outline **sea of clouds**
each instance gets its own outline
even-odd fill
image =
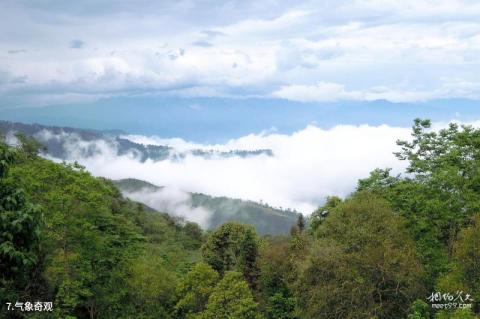
[[[139,144],[172,146],[174,152],[182,152],[187,155],[181,158],[169,157],[164,160],[140,160],[140,155],[134,151],[121,155],[117,153],[117,144],[112,140],[101,139],[88,141],[83,140],[75,133],[56,134],[43,130],[35,135],[39,140],[61,139],[69,161],[77,161],[94,175],[112,179],[135,178],[163,187],[160,189],[145,189],[124,194],[129,198],[142,202],[151,207],[200,224],[207,229],[212,213],[203,207],[192,207],[190,191],[215,196],[224,196],[267,203],[274,207],[295,209],[308,215],[324,202],[327,196],[336,195],[342,197],[348,196],[355,188],[359,179],[366,178],[374,168],[392,168],[392,174],[402,173],[408,163],[398,160],[393,153],[399,150],[396,140],[411,140],[411,128],[405,127],[358,125],[340,125],[327,129],[310,125],[291,134],[268,132],[248,135],[219,144],[209,144],[193,143],[180,138],[165,139],[157,136],[127,135],[121,136]],[[218,151],[270,149],[274,156],[264,154],[246,157],[235,156],[229,157],[216,156],[212,157],[196,156],[188,151],[197,149]],[[449,123],[433,123],[432,131],[446,127]],[[480,128],[480,121],[467,123]],[[45,155],[56,161],[62,160]]]
[[[129,198],[142,202],[154,208],[198,223],[207,228],[212,213],[202,207],[192,208],[189,192],[203,193],[213,196],[224,196],[267,203],[272,206],[285,209],[291,208],[308,215],[324,202],[327,196],[336,195],[342,197],[348,196],[355,188],[359,179],[366,178],[374,168],[392,168],[392,174],[401,173],[408,163],[398,160],[393,153],[399,150],[396,140],[411,140],[411,128],[405,127],[358,125],[340,125],[327,129],[310,125],[290,135],[272,132],[253,134],[230,140],[223,144],[209,144],[193,143],[180,138],[165,139],[157,136],[129,135],[121,136],[136,143],[171,146],[174,152],[183,152],[187,155],[183,158],[173,157],[156,161],[149,159],[142,162],[138,153],[134,151],[119,156],[117,152],[117,144],[112,140],[101,139],[88,141],[82,140],[76,133],[64,133],[57,134],[43,130],[35,135],[40,140],[61,139],[69,161],[77,161],[94,175],[112,179],[137,178],[164,188],[157,190],[146,190],[124,194]],[[246,157],[235,156],[229,157],[216,156],[212,157],[196,156],[188,151],[197,149],[218,151],[270,149],[274,156],[264,154]],[[433,123],[432,131],[446,127],[448,123]],[[480,128],[480,121],[465,123]],[[10,134],[10,139],[13,144],[14,136]],[[56,161],[62,160],[45,155]]]
[[[252,134],[229,141],[225,144],[205,145],[190,143],[181,139],[167,139],[131,135],[126,137],[138,143],[165,145],[184,150],[197,148],[214,149],[225,151],[237,149],[271,149],[274,156],[264,156],[205,159],[191,156],[182,161],[151,162],[140,165],[126,161],[118,162],[118,167],[112,166],[108,168],[94,160],[87,162],[87,167],[105,174],[114,176],[123,165],[130,165],[131,172],[140,178],[162,185],[173,185],[181,189],[219,196],[225,196],[266,202],[276,207],[291,208],[309,214],[329,196],[333,195],[346,196],[355,188],[358,179],[366,177],[372,169],[390,167],[395,172],[401,172],[407,163],[398,161],[392,153],[397,150],[396,140],[410,138],[410,129],[386,126],[362,126],[340,125],[327,130],[311,125],[290,135],[274,133]]]
[[[158,189],[150,189],[146,188],[136,191],[124,192],[124,196],[130,199],[144,204],[161,212],[166,212],[171,215],[196,223],[206,230],[209,226],[212,213],[210,210],[204,207],[192,207],[191,200],[191,194],[172,186],[169,186]]]
[[[384,125],[379,126],[359,125],[339,125],[329,129],[323,129],[314,125],[310,125],[290,135],[275,133],[265,133],[253,134],[230,140],[223,144],[207,144],[191,143],[180,138],[164,139],[154,136],[127,135],[122,137],[137,143],[172,146],[176,151],[188,152],[184,159],[148,160],[142,163],[134,153],[118,156],[115,144],[104,140],[84,141],[75,136],[61,137],[67,142],[64,146],[68,153],[68,160],[75,160],[86,167],[92,174],[113,179],[136,178],[170,189],[265,202],[275,207],[292,208],[308,215],[330,195],[346,196],[354,190],[358,179],[367,177],[374,168],[392,168],[394,173],[400,173],[407,164],[396,159],[393,153],[398,150],[396,139],[409,139],[411,129]],[[271,149],[274,156],[262,155],[246,157],[220,157],[206,158],[187,154],[192,149],[219,150],[217,151]],[[165,205],[165,195],[151,196],[142,193],[132,197],[160,210],[164,205],[173,206],[180,216],[189,217],[184,204],[189,202],[181,196],[172,196],[181,199]],[[95,149],[93,155],[86,156],[85,149]],[[205,224],[204,220],[196,221]]]

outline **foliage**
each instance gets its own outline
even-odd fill
[[[8,235],[7,230],[1,232],[14,240],[18,251],[16,260],[20,260],[20,252],[26,257],[21,262],[24,267],[22,271],[17,271],[17,266],[2,261],[2,273],[14,278],[14,283],[23,284],[22,274],[32,274],[36,279],[29,282],[39,287],[30,293],[31,300],[50,300],[54,302],[55,317],[100,318],[129,318],[133,316],[140,318],[154,318],[167,316],[172,295],[177,281],[200,256],[196,249],[200,246],[198,230],[190,225],[186,228],[164,214],[145,210],[142,206],[124,199],[116,188],[107,180],[93,177],[77,164],[59,164],[34,156],[27,156],[22,146],[16,149],[2,145],[1,154],[18,153],[19,161],[12,166],[9,175],[1,179],[2,207],[8,208],[1,213],[2,223],[0,227],[11,228],[16,232]],[[40,232],[36,231],[38,210],[28,202],[38,204],[44,213],[44,223],[39,225]],[[2,173],[6,171],[6,160],[1,160]],[[1,240],[2,247],[12,246],[9,241]],[[34,271],[25,271],[25,267],[31,267],[36,260]],[[23,294],[23,288],[17,287],[16,294]],[[13,197],[6,192],[13,192]],[[14,252],[8,248],[9,254]]]
[[[361,317],[390,318],[402,318],[406,315],[404,305],[423,295],[421,283],[422,269],[417,261],[413,243],[405,229],[402,219],[393,213],[386,202],[369,193],[361,193],[336,206],[322,225],[317,230],[318,239],[313,245],[307,260],[303,265],[296,288],[299,305],[306,318],[357,318]]]
[[[113,182],[92,176],[77,163],[54,163],[38,156],[41,146],[31,138],[19,136],[20,145],[13,147],[0,143],[0,300],[51,300],[55,303],[52,318],[169,318],[189,319],[234,318],[302,319],[317,318],[402,318],[415,319],[478,318],[480,292],[480,130],[454,124],[435,133],[428,120],[415,120],[410,141],[398,141],[401,150],[395,155],[408,164],[405,174],[393,175],[390,169],[376,169],[366,178],[359,181],[356,191],[344,199],[332,196],[306,220],[293,212],[288,216],[289,225],[282,223],[282,234],[297,220],[289,235],[259,237],[252,226],[230,221],[205,233],[198,225],[174,218],[124,198]],[[217,208],[214,219],[235,206],[235,214],[250,222],[260,216],[248,203],[224,198],[207,198],[200,194],[191,194],[195,205],[209,203]],[[434,311],[424,299],[433,291],[452,293],[459,291],[472,296],[472,309]],[[140,187],[145,183],[130,179],[121,185]],[[277,227],[272,218],[262,229]]]
[[[443,199],[439,198],[436,192],[431,191],[428,186],[413,179],[396,177],[390,176],[390,170],[376,170],[371,173],[369,178],[359,181],[359,186],[356,192],[362,192],[366,191],[371,192],[387,200],[394,211],[398,212],[405,219],[406,227],[413,238],[421,261],[426,271],[425,277],[425,281],[429,289],[433,289],[436,280],[439,274],[446,272],[449,266],[447,245],[441,235],[441,231],[439,226],[445,222],[443,215],[445,211]]]
[[[279,208],[275,208],[261,202],[259,203],[244,200],[225,197],[214,197],[200,193],[188,193],[192,207],[201,207],[208,210],[212,215],[209,221],[208,229],[213,230],[225,223],[234,221],[254,226],[258,234],[285,234],[289,232],[290,227],[296,223],[298,214],[290,210],[283,210]],[[138,179],[129,178],[114,181],[115,184],[122,192],[131,193],[142,191],[152,192],[160,190],[164,188]]]
[[[326,203],[321,207],[315,210],[310,217],[310,230],[315,233],[317,229],[322,223],[328,215],[330,211],[343,201],[339,197],[335,196],[332,196],[327,198]]]
[[[147,254],[142,256],[130,265],[129,273],[131,277],[127,282],[127,286],[130,293],[127,302],[135,309],[142,309],[138,312],[146,314],[161,314],[166,315],[169,311],[168,307],[171,305],[177,279],[176,273],[168,267],[162,257],[156,254]]]
[[[39,207],[34,205],[28,201],[23,190],[11,182],[7,180],[9,169],[14,162],[17,154],[5,145],[0,143],[0,275],[0,302],[2,305],[11,300],[29,297],[35,288],[36,281],[33,275],[36,274],[34,268],[39,261],[39,253],[40,247],[39,239],[40,235],[41,213]]]
[[[231,222],[223,225],[213,232],[210,235],[202,248],[202,255],[205,262],[222,275],[227,271],[235,270],[243,274],[251,288],[255,288],[257,284],[258,268],[257,262],[258,250],[258,239],[255,231],[252,226]]]
[[[294,298],[290,297],[286,297],[286,296],[279,292],[280,293],[276,293],[268,299],[268,305],[266,310],[266,314],[267,318],[272,319],[295,319],[296,317],[294,313],[295,307],[295,302]]]
[[[479,310],[480,306],[480,243],[480,213],[473,217],[469,226],[460,231],[453,245],[453,265],[450,271],[439,278],[437,285],[438,289],[443,291],[454,292],[460,291],[470,294],[474,304],[474,309]]]
[[[303,232],[305,228],[305,220],[303,215],[301,214],[298,215],[297,223],[298,224],[296,224],[300,232]]]
[[[429,319],[431,318],[430,307],[427,303],[422,300],[418,299],[413,302],[410,308],[410,310],[407,319]]]
[[[435,319],[478,319],[479,317],[474,314],[470,309],[457,309],[459,310],[451,311],[442,311],[436,314]]]
[[[206,319],[214,318],[219,319],[260,319],[261,317],[257,311],[257,307],[247,283],[245,282],[241,273],[231,271],[227,271],[222,279],[213,290],[210,296],[205,311],[197,318]]]
[[[390,176],[390,170],[374,170],[369,178],[359,181],[358,191],[368,190],[374,192],[387,199],[391,204],[394,210],[402,214],[406,219],[409,230],[414,238],[423,264],[428,265],[426,279],[429,287],[433,288],[438,276],[449,270],[448,256],[451,252],[451,244],[459,230],[466,224],[471,216],[480,211],[480,130],[467,126],[460,126],[456,124],[450,124],[448,128],[435,132],[430,129],[431,125],[430,121],[417,119],[412,129],[412,141],[397,141],[402,150],[395,154],[399,159],[408,161],[409,165],[406,171],[409,175],[405,178]]]
[[[37,157],[40,152],[41,151],[45,151],[46,149],[47,148],[40,143],[34,138],[26,135],[22,133],[16,133],[15,136],[19,142],[22,150],[22,155],[23,155],[27,158],[31,159]]]
[[[176,317],[181,318],[191,318],[200,313],[205,309],[208,299],[219,279],[218,273],[205,263],[197,263],[194,267],[179,284],[176,289],[176,295],[178,296],[178,300],[175,306]]]
[[[480,211],[480,199],[479,195],[480,189],[480,130],[469,126],[460,126],[452,122],[448,128],[435,132],[429,130],[431,125],[429,120],[416,119],[413,127],[412,142],[400,141],[398,143],[402,150],[396,154],[399,159],[409,161],[408,173],[414,174],[416,181],[422,185],[438,200],[437,205],[442,209],[435,213],[439,214],[437,226],[441,240],[446,243],[453,237],[469,216]]]

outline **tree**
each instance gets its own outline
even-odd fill
[[[332,209],[342,202],[342,201],[339,197],[335,196],[329,196],[331,197],[327,197],[326,203],[321,207],[314,211],[310,217],[310,229],[312,233],[316,233],[315,232],[329,214]]]
[[[80,166],[73,164],[57,164],[38,157],[15,164],[10,173],[9,180],[20,185],[32,201],[42,206],[45,216],[40,239],[44,256],[40,278],[46,281],[44,299],[55,301],[55,315],[61,317],[72,316],[94,318],[104,313],[118,314],[118,306],[128,293],[126,281],[130,264],[142,251],[140,244],[143,240],[130,218],[122,213],[123,207],[115,215],[112,211],[112,198],[116,193],[101,179],[93,177]]]
[[[204,238],[202,230],[198,224],[191,222],[186,222],[184,228],[183,226],[183,230],[187,237],[186,240],[186,244],[193,249],[199,249]]]
[[[413,302],[410,308],[410,310],[407,319],[431,319],[430,307],[427,303],[422,300],[418,299]]]
[[[400,177],[399,176],[395,177],[390,175],[391,171],[391,168],[386,169],[380,169],[378,168],[373,170],[370,174],[369,178],[363,179],[359,179],[357,187],[357,191],[363,191],[367,190],[372,191],[383,191],[387,188],[395,186],[398,182]]]
[[[296,236],[302,233],[304,233],[303,232],[305,228],[305,220],[302,214],[298,214],[297,220],[296,224],[292,225],[290,229],[290,235],[292,236]]]
[[[390,170],[376,170],[372,172],[369,178],[359,181],[358,191],[370,191],[388,200],[394,210],[399,213],[405,218],[407,227],[414,239],[422,262],[425,266],[426,272],[426,281],[429,289],[433,289],[438,276],[449,271],[450,266],[448,258],[452,253],[452,245],[457,233],[468,221],[471,216],[480,210],[480,158],[480,130],[469,126],[460,126],[453,123],[447,128],[436,132],[431,129],[431,122],[427,120],[415,119],[412,131],[412,141],[397,141],[401,149],[396,155],[400,160],[407,161],[409,165],[406,171],[409,175],[403,177],[390,175]]]
[[[299,214],[297,220],[297,226],[300,232],[304,232],[303,231],[305,227],[305,220],[303,215],[301,214]]]
[[[267,317],[269,319],[294,319],[298,317],[294,314],[295,308],[295,302],[294,298],[290,297],[286,297],[285,295],[280,292],[276,293],[268,299],[268,303],[266,311]]]
[[[361,193],[336,206],[317,231],[317,237],[305,262],[301,264],[299,279],[295,285],[296,297],[300,308],[307,318],[404,318],[409,305],[417,298],[423,297],[422,276],[421,266],[417,260],[413,243],[405,229],[402,219],[394,214],[389,207],[387,202],[369,193]]]
[[[265,299],[267,299],[277,293],[288,294],[289,292],[288,283],[289,275],[291,271],[290,256],[290,247],[288,238],[284,237],[276,237],[265,242],[262,246],[260,252],[259,264],[260,272],[260,287]]]
[[[204,311],[208,299],[219,279],[218,273],[207,264],[203,263],[197,263],[194,267],[179,284],[176,289],[176,293],[178,300],[175,306],[175,314],[177,318],[190,318]]]
[[[46,147],[44,146],[34,138],[29,136],[27,136],[21,133],[18,133],[14,135],[18,140],[20,143],[20,148],[22,149],[22,153],[26,156],[24,157],[31,159],[37,157],[40,151],[45,151]]]
[[[394,211],[398,213],[404,218],[406,227],[414,240],[420,260],[424,266],[425,272],[425,281],[429,290],[433,289],[438,275],[448,271],[449,264],[448,259],[448,252],[445,239],[442,237],[440,227],[449,221],[443,216],[447,210],[443,197],[439,191],[432,188],[425,183],[421,183],[415,179],[395,177],[390,175],[390,170],[377,170],[372,171],[368,178],[359,181],[357,192],[370,192],[387,200]]]
[[[127,302],[133,309],[132,313],[141,313],[160,317],[164,316],[168,313],[177,280],[177,275],[166,267],[161,256],[155,255],[149,255],[145,254],[134,260],[130,266],[129,277],[126,281],[129,292]],[[122,276],[122,274],[117,275]]]
[[[199,247],[202,241],[202,234],[197,225],[187,224],[123,198],[119,190],[108,180],[91,176],[84,168],[77,164],[55,163],[32,153],[28,156],[22,147],[9,147],[0,143],[0,301],[26,301],[44,300],[54,302],[54,311],[50,316],[57,318],[170,318],[175,304],[174,290],[178,281],[200,257]]]
[[[13,163],[16,157],[16,152],[5,144],[0,142],[0,275],[0,302],[3,304],[8,301],[17,300],[28,297],[36,280],[33,274],[36,274],[34,267],[39,260],[40,248],[39,244],[40,234],[41,212],[39,208],[28,201],[23,190],[13,183],[7,180],[9,168]],[[20,291],[24,295],[19,295]]]
[[[460,270],[463,274],[463,281],[472,295],[478,306],[480,306],[480,226],[480,214],[476,214],[472,219],[471,225],[461,230],[453,247],[453,256],[458,265]]]
[[[431,191],[435,197],[442,201],[442,213],[438,212],[440,218],[438,226],[441,238],[446,243],[453,238],[462,225],[471,215],[480,211],[480,170],[480,129],[476,129],[470,126],[460,126],[452,122],[448,128],[436,132],[430,130],[431,124],[429,120],[415,119],[412,131],[412,141],[397,141],[402,150],[395,154],[401,160],[408,160],[409,164],[406,172],[413,174],[417,182],[427,186],[427,191]]]
[[[474,310],[480,312],[480,243],[480,213],[473,217],[469,226],[462,229],[453,244],[453,265],[450,271],[439,278],[437,285],[439,290],[453,293],[457,291],[462,291],[470,295],[474,305]]]
[[[266,311],[266,317],[270,319],[283,318],[296,318],[294,314],[296,309],[296,303],[289,285],[295,279],[296,271],[294,267],[294,259],[292,256],[291,244],[289,238],[282,236],[278,236],[266,240],[261,247],[259,263],[260,269],[260,306]],[[303,237],[302,235],[295,238]]]
[[[474,314],[470,309],[458,309],[454,311],[441,311],[436,314],[435,319],[478,319],[479,317]]]
[[[221,281],[216,286],[209,297],[206,309],[201,315],[200,318],[205,319],[209,319],[213,318],[218,319],[229,319],[233,318],[238,319],[259,319],[260,317],[257,311],[257,305],[254,300],[251,292],[241,273],[231,271],[227,271]]]
[[[233,222],[224,224],[211,233],[206,242],[202,247],[202,255],[205,262],[222,275],[227,271],[234,270],[241,272],[251,287],[255,289],[257,285],[258,269],[257,261],[258,251],[258,239],[255,231],[253,227],[249,225],[245,225]]]

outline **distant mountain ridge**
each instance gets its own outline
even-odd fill
[[[0,131],[5,134],[20,133],[25,135],[34,137],[47,148],[46,154],[59,159],[69,160],[69,153],[68,144],[74,142],[90,142],[90,144],[83,145],[81,149],[76,149],[77,152],[81,152],[81,156],[86,157],[96,156],[100,151],[94,141],[103,141],[113,149],[115,149],[118,156],[133,154],[139,161],[144,162],[148,160],[159,161],[168,159],[173,160],[179,160],[184,158],[189,155],[206,158],[221,157],[245,157],[262,155],[273,156],[273,152],[269,149],[247,150],[237,150],[225,151],[196,149],[180,152],[176,151],[173,147],[165,145],[156,145],[136,143],[124,137],[126,133],[120,130],[112,130],[104,131],[83,129],[67,127],[48,126],[37,124],[28,124],[5,121],[0,121]]]
[[[119,130],[113,130],[103,131],[66,127],[48,126],[36,124],[27,124],[4,121],[0,121],[0,133],[6,134],[7,138],[14,138],[14,133],[20,133],[35,138],[47,148],[45,155],[63,160],[75,160],[102,154],[102,145],[108,145],[110,150],[115,150],[117,156],[132,155],[140,161],[180,160],[187,156],[197,156],[205,158],[218,157],[244,157],[264,155],[273,156],[272,151],[268,149],[252,150],[235,150],[224,152],[215,150],[195,149],[184,152],[178,152],[170,146],[162,145],[146,145],[134,142],[122,137],[126,133]],[[196,208],[209,212],[208,229],[213,229],[229,220],[253,225],[260,234],[283,234],[288,233],[292,225],[296,222],[298,215],[296,211],[278,209],[265,204],[249,201],[224,197],[215,197],[200,193],[193,193],[183,192],[187,200],[182,199],[182,205],[197,212]],[[165,188],[161,186],[157,186],[141,180],[131,178],[113,182],[126,195],[143,191],[155,192]],[[156,210],[175,215],[175,212],[149,206]],[[169,200],[168,195],[161,200]],[[73,151],[75,156],[70,156]]]
[[[200,193],[188,193],[190,197],[189,205],[193,208],[201,207],[212,213],[208,227],[208,229],[213,229],[226,222],[235,221],[253,225],[259,234],[284,234],[288,233],[292,225],[296,223],[299,213],[289,210],[283,210],[255,202],[225,197],[215,197]],[[129,178],[113,181],[116,186],[120,189],[125,196],[129,197],[132,193],[145,191],[150,192],[161,191],[164,187],[155,185],[141,180]]]

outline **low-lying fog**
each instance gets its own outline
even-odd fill
[[[102,176],[113,179],[135,178],[147,181],[160,186],[167,186],[171,189],[266,202],[272,206],[295,209],[306,214],[310,213],[330,195],[347,196],[355,187],[359,178],[367,177],[374,168],[393,168],[394,173],[401,172],[407,163],[397,160],[392,153],[398,150],[396,139],[410,139],[411,129],[384,125],[378,126],[360,125],[362,126],[339,125],[329,129],[324,129],[311,125],[290,135],[271,133],[252,134],[231,140],[224,144],[214,145],[194,144],[179,138],[171,139],[133,135],[123,136],[134,142],[145,144],[168,145],[179,151],[187,151],[187,156],[181,159],[168,159],[157,161],[148,160],[141,162],[134,153],[118,156],[114,144],[100,140],[86,142],[73,135],[63,138],[67,141],[68,158],[79,162],[95,175]],[[217,150],[221,151],[267,149],[273,150],[273,157],[264,154],[248,157],[217,157],[205,158],[200,156],[188,155],[188,150],[195,149]],[[181,196],[173,196],[180,199],[172,202],[181,216],[186,214],[184,204],[188,200]],[[92,156],[85,156],[84,148],[94,148],[98,151]],[[158,199],[152,198],[150,205],[159,207]],[[42,138],[58,138],[44,132]],[[198,223],[205,223],[204,217],[199,217]],[[143,193],[136,197],[143,196],[143,202],[148,202]],[[437,129],[446,124],[436,124]],[[198,216],[206,216],[196,211]],[[169,194],[162,194],[161,198]]]

